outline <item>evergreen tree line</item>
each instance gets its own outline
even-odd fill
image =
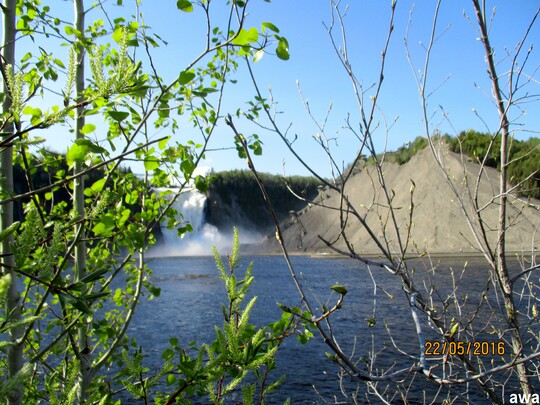
[[[529,198],[540,198],[540,139],[533,137],[525,141],[512,140],[509,150],[509,160],[508,172],[509,182],[513,185],[517,185],[519,194]],[[461,152],[479,162],[484,162],[485,165],[500,170],[500,151],[501,135],[494,136],[470,130],[461,132],[458,137],[451,137],[445,134],[444,139],[450,146],[451,150],[458,153]]]

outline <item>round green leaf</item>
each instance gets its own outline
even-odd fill
[[[90,151],[89,145],[83,144],[78,144],[76,143],[71,146],[66,155],[66,160],[69,166],[76,162],[80,162],[84,161],[86,156]]]
[[[182,11],[185,12],[192,12],[193,10],[193,5],[190,1],[186,0],[178,0],[177,3],[177,8]]]
[[[150,156],[146,158],[145,157],[144,164],[145,170],[148,171],[154,170],[158,168],[159,166],[159,160],[154,156]]]
[[[168,374],[166,378],[167,383],[168,385],[172,385],[175,384],[176,380],[176,378],[174,374]]]
[[[178,80],[181,85],[184,85],[188,83],[195,78],[195,73],[191,71],[182,71],[179,76],[179,78]]]
[[[92,124],[86,124],[81,128],[80,132],[85,135],[90,133],[94,131],[96,128],[96,126]]]

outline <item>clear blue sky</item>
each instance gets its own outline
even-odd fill
[[[327,136],[338,136],[334,149],[336,160],[346,165],[354,158],[359,143],[343,126],[348,113],[353,124],[358,122],[358,108],[351,85],[332,48],[324,23],[330,22],[330,6],[327,0],[274,0],[270,3],[259,0],[250,0],[250,13],[246,25],[259,27],[262,21],[272,21],[289,41],[291,57],[287,62],[267,54],[254,66],[259,85],[266,92],[270,86],[282,112],[278,121],[284,130],[290,125],[289,133],[298,135],[297,147],[301,155],[324,175],[329,176],[327,160],[312,138],[318,130],[304,110],[296,84],[297,80],[318,121],[322,121],[331,102],[334,106],[327,127]],[[441,7],[438,30],[441,36],[435,45],[430,66],[428,92],[436,90],[429,98],[430,128],[445,133],[470,129],[485,131],[497,129],[498,119],[491,97],[491,87],[487,76],[483,50],[474,24],[475,16],[470,1],[446,0]],[[411,1],[398,1],[392,38],[387,58],[385,77],[376,117],[379,127],[375,132],[377,148],[393,150],[424,132],[420,100],[412,71],[407,60],[404,39],[411,10],[414,5],[409,36],[409,45],[416,70],[424,68],[424,46],[428,43],[436,1],[421,0],[415,4]],[[200,9],[188,14],[178,11],[174,0],[143,1],[141,8],[147,25],[168,42],[168,46],[155,50],[156,65],[164,77],[173,79],[202,48],[204,37],[204,17]],[[388,30],[391,1],[375,0],[351,0],[346,20],[349,57],[357,75],[366,90],[378,79],[382,51]],[[491,28],[491,39],[497,53],[499,75],[508,71],[510,61],[505,55],[505,49],[512,50],[523,35],[539,5],[539,1],[487,1],[488,9],[497,8]],[[284,161],[286,174],[307,174],[274,133],[263,133],[245,120],[236,120],[237,127],[247,135],[257,131],[264,143],[263,156],[257,157],[255,163],[259,170],[281,174]],[[522,105],[522,115],[515,117],[515,136],[520,139],[538,135],[540,128],[540,113],[539,102]],[[229,86],[223,113],[233,113],[253,96],[254,91],[244,69],[239,69],[237,86]],[[208,153],[204,165],[213,167],[215,171],[246,167],[233,150]],[[233,139],[230,129],[222,123],[218,129],[209,147],[216,149],[232,147]],[[131,1],[124,1],[125,7],[112,7],[113,15],[122,15],[128,19],[135,12]],[[540,64],[539,50],[533,49],[525,70],[532,75]],[[540,40],[540,20],[525,42],[525,50]],[[66,150],[68,137],[58,137],[47,142],[56,150]],[[176,140],[185,141],[195,136],[190,126],[176,135]],[[540,94],[538,77],[526,89],[531,93]],[[367,104],[374,90],[367,90],[365,98]],[[447,115],[449,122],[442,118],[441,106]],[[62,2],[68,16],[72,9]],[[392,127],[386,131],[384,121]],[[90,14],[88,22],[96,15]]]

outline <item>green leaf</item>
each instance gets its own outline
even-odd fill
[[[257,29],[253,27],[254,28],[248,29],[250,30],[241,29],[237,36],[232,42],[234,45],[238,45],[242,46],[247,45],[252,42],[257,42],[258,40],[258,33]]]
[[[286,313],[290,313],[292,312],[291,308],[285,305],[278,302],[276,303],[280,309]]]
[[[105,184],[106,180],[105,178],[101,179],[100,179],[93,183],[93,184],[91,187],[92,191],[96,192],[94,193],[99,193],[103,188]]]
[[[57,58],[54,58],[54,63],[58,66],[62,68],[65,68],[65,66],[61,60]]]
[[[126,119],[129,115],[129,113],[128,112],[118,111],[107,111],[108,115],[114,120],[118,122],[121,122]]]
[[[154,170],[158,168],[160,164],[159,160],[154,156],[149,156],[144,159],[144,166],[146,171],[149,171]]]
[[[298,341],[303,345],[307,343],[309,341],[309,337],[304,334],[299,334],[297,337]]]
[[[34,117],[41,117],[42,113],[41,109],[37,108],[34,108],[30,106],[26,106],[23,110],[22,113],[26,115],[31,115]]]
[[[338,359],[337,355],[329,353],[330,352],[325,352],[326,357],[335,362],[339,361],[338,360]]]
[[[184,85],[188,83],[194,79],[195,77],[195,73],[191,71],[182,71],[179,76],[178,80],[181,85]]]
[[[148,291],[155,297],[159,297],[161,293],[161,288],[154,286],[148,286]]]
[[[168,348],[166,349],[165,349],[162,355],[162,359],[163,359],[166,361],[171,360],[174,356],[175,353],[173,349],[169,348]]]
[[[113,230],[115,226],[114,218],[109,214],[107,214],[102,217],[100,222],[95,225],[93,229],[92,229],[96,236],[104,236],[106,237],[111,235]]]
[[[18,19],[16,27],[17,27],[17,30],[22,31],[28,30],[29,27],[26,21],[27,20],[22,19]]]
[[[71,166],[75,162],[81,162],[85,160],[87,154],[91,152],[96,153],[103,153],[107,151],[98,145],[94,144],[91,140],[87,139],[76,139],[74,144],[71,146],[66,155],[66,159],[67,163]],[[88,124],[84,126],[90,125],[96,128],[92,124]],[[91,127],[87,128],[90,129]]]
[[[192,12],[193,10],[193,5],[190,1],[186,0],[178,0],[177,3],[177,8],[182,11],[185,12]]]
[[[262,32],[264,33],[266,29],[268,29],[275,32],[275,33],[279,33],[279,30],[275,25],[270,22],[263,22],[262,25]]]
[[[171,138],[170,135],[169,137],[165,138],[158,142],[158,146],[160,150],[164,150],[166,147],[168,142]]]
[[[98,280],[105,274],[109,271],[106,267],[97,270],[87,274],[87,275],[82,278],[81,278],[79,282],[84,284],[91,283]]]
[[[80,311],[87,314],[92,314],[91,310],[89,308],[83,301],[79,300],[76,300],[72,303],[73,307],[74,307]]]
[[[458,332],[459,328],[459,323],[454,323],[451,328],[449,332],[449,336],[452,337]]]
[[[284,60],[288,60],[290,57],[288,43],[286,39],[281,37],[279,37],[279,41],[278,45],[276,49],[276,54],[280,59]]]
[[[75,140],[75,143],[79,145],[84,145],[88,147],[91,152],[96,153],[103,153],[107,151],[102,147],[94,143],[89,139],[84,138],[80,138]]]
[[[118,26],[120,27],[117,27],[112,35],[113,40],[117,43],[120,44],[124,35],[124,27],[122,26]]]
[[[87,145],[74,143],[67,152],[66,156],[66,160],[69,166],[73,165],[76,162],[84,162],[86,155],[90,152],[90,148]]]
[[[329,288],[336,292],[342,295],[346,295],[347,293],[347,289],[344,287],[339,285],[335,285]]]
[[[23,63],[30,59],[32,57],[32,53],[28,52],[29,53],[26,53],[24,57],[21,59],[21,63]]]
[[[94,131],[96,128],[96,126],[92,124],[86,124],[81,128],[80,132],[85,135],[90,133]]]
[[[86,300],[94,300],[108,296],[109,296],[110,292],[104,291],[102,292],[98,292],[85,295],[82,298]]]
[[[250,145],[249,148],[253,150],[254,154],[258,156],[262,155],[263,150],[262,149],[262,142],[257,140],[258,141],[252,142],[254,143]]]
[[[6,238],[17,230],[20,224],[20,222],[19,221],[12,223],[10,226],[3,230],[0,234],[0,242],[6,239]]]

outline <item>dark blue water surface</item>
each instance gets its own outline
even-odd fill
[[[417,360],[399,351],[418,357],[419,346],[409,307],[399,279],[380,268],[371,269],[377,288],[366,266],[350,259],[322,259],[306,257],[292,257],[299,279],[313,305],[319,312],[324,302],[329,308],[333,306],[339,296],[328,288],[339,283],[348,289],[343,306],[331,317],[331,323],[340,347],[365,369],[361,362],[377,352],[374,370],[398,369],[413,365]],[[161,288],[161,296],[149,302],[143,299],[132,322],[130,335],[136,337],[146,356],[145,365],[156,371],[161,364],[161,355],[172,337],[178,338],[183,347],[196,340],[198,345],[212,342],[215,338],[214,325],[223,326],[222,304],[226,303],[226,292],[212,257],[150,258],[149,265],[153,272],[151,279],[154,285]],[[269,399],[269,403],[282,403],[288,397],[293,404],[330,403],[353,403],[351,398],[356,395],[360,403],[372,402],[381,403],[364,384],[345,377],[340,381],[337,366],[324,355],[329,350],[317,334],[307,345],[300,345],[294,336],[287,340],[278,353],[278,368],[270,375],[273,381],[286,374],[285,381],[279,390]],[[250,292],[258,298],[250,319],[257,326],[280,319],[281,313],[276,301],[291,307],[300,305],[300,298],[283,258],[279,256],[255,256],[242,259],[243,267],[254,262],[253,273],[255,279]],[[434,284],[443,298],[452,292],[453,279],[448,268],[462,269],[464,260],[448,261],[435,272],[427,271],[433,266],[417,261],[415,278],[429,289]],[[480,263],[470,266],[462,279],[454,275],[460,287],[459,293],[473,305],[480,298],[488,277],[487,267]],[[442,402],[442,397],[437,397],[435,385],[431,385],[421,376],[408,375],[400,388],[407,392],[412,404],[422,402],[426,387],[430,399],[437,403]],[[475,386],[456,388],[452,396],[467,395],[479,403],[485,402]],[[425,320],[422,324],[425,337],[436,336]],[[375,325],[368,327],[368,319],[374,317],[376,321]],[[391,403],[402,403],[398,396]]]

